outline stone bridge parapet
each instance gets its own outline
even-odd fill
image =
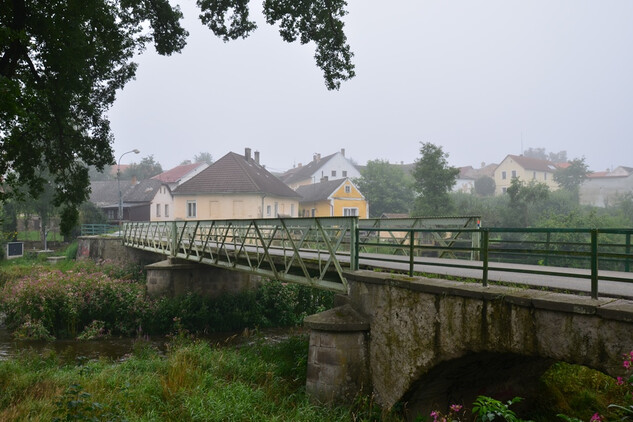
[[[418,380],[442,363],[481,353],[506,354],[555,360],[584,365],[614,376],[622,374],[622,355],[633,350],[633,302],[619,299],[601,299],[543,291],[499,286],[484,287],[479,284],[433,279],[401,277],[396,275],[369,271],[358,271],[345,274],[350,284],[350,305],[369,321],[370,327],[368,352],[373,390],[379,403],[389,407],[400,401]]]

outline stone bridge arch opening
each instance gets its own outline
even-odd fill
[[[399,402],[404,406],[408,420],[416,420],[417,416],[428,417],[433,410],[446,411],[451,404],[460,404],[469,409],[478,396],[483,395],[505,402],[515,397],[524,398],[521,402],[512,406],[512,410],[519,411],[530,409],[542,386],[541,376],[556,362],[552,359],[535,356],[528,356],[512,353],[479,352],[440,362],[413,382],[411,387]]]

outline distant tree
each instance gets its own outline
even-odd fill
[[[567,154],[567,152],[563,150],[564,151],[560,151],[557,153],[550,152],[548,155],[548,160],[555,163],[564,163],[568,161]]]
[[[488,176],[482,176],[475,180],[474,185],[474,189],[476,194],[480,196],[493,196],[495,192],[496,186],[494,179]]]
[[[128,180],[134,178],[138,180],[145,180],[150,178],[163,172],[162,167],[159,163],[155,161],[153,155],[149,155],[141,159],[140,163],[133,163],[126,169],[122,172],[121,179]]]
[[[553,175],[554,181],[556,181],[561,188],[574,194],[577,200],[579,200],[579,192],[580,186],[588,176],[588,166],[585,162],[584,157],[580,159],[577,158],[571,161],[567,167],[557,169]]]
[[[193,161],[196,163],[206,163],[210,165],[214,162],[213,158],[211,154],[207,152],[199,152],[201,153],[195,155]]]
[[[370,217],[379,217],[384,213],[409,213],[413,207],[414,195],[411,177],[406,174],[400,166],[390,164],[387,160],[370,160],[361,172],[361,177],[354,180],[360,191],[365,197],[369,203]]]
[[[184,160],[178,165],[188,165],[192,164],[192,160],[188,159]]]
[[[533,148],[531,147],[522,153],[526,157],[527,157],[551,161],[557,163],[567,162],[567,152],[563,150],[556,153],[551,152],[547,153],[546,152],[545,148]]]
[[[547,160],[547,155],[545,151],[545,148],[533,148],[531,147],[529,148],[523,152],[523,156],[533,158],[544,160]]]
[[[112,167],[114,167],[110,165],[106,165],[101,171],[94,166],[89,166],[89,177],[91,182],[97,181],[101,181],[116,180],[116,172],[112,173]]]
[[[417,216],[449,215],[452,211],[452,205],[449,193],[451,189],[456,183],[456,179],[459,173],[459,169],[454,167],[449,166],[447,160],[448,154],[443,152],[442,148],[428,142],[422,144],[420,150],[421,157],[416,161],[413,173],[415,181],[415,188],[418,194],[415,204],[414,214]]]
[[[511,184],[506,191],[510,199],[510,207],[515,213],[515,220],[521,227],[528,227],[532,218],[536,217],[530,211],[540,206],[548,198],[549,192],[549,188],[546,184],[537,182],[533,180],[526,184],[516,177],[511,179]]]

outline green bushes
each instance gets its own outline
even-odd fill
[[[6,316],[5,322],[8,329],[22,338],[74,338],[88,330],[82,337],[91,339],[97,323],[99,335],[131,336],[143,334],[166,334],[181,329],[196,333],[230,331],[251,327],[291,326],[301,323],[305,316],[329,308],[332,302],[333,294],[297,285],[287,285],[274,281],[266,282],[256,290],[211,299],[195,294],[189,294],[173,298],[150,299],[146,297],[143,271],[139,268],[125,268],[106,262],[98,266],[90,261],[79,261],[72,266],[67,261],[64,270],[43,266],[35,266],[15,272],[0,272],[0,309]]]

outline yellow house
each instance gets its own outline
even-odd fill
[[[546,184],[552,191],[559,188],[558,184],[555,182],[553,176],[557,168],[554,163],[544,160],[528,157],[513,155],[508,155],[499,165],[494,172],[494,179],[496,186],[495,195],[500,195],[506,192],[507,188],[510,187],[512,179],[516,177],[522,181],[528,183],[533,180],[537,182]]]
[[[259,164],[259,152],[251,157],[251,148],[246,148],[244,156],[231,152],[173,190],[174,204],[174,219],[179,220],[242,219],[265,218],[274,218],[280,216],[297,217],[298,213],[300,196]]]
[[[338,179],[340,180],[324,181],[319,183],[301,186],[297,188],[297,192],[302,196],[299,206],[299,217],[305,217],[348,216],[357,216],[360,218],[368,218],[369,212],[369,205],[365,198],[355,185],[348,179]]]

